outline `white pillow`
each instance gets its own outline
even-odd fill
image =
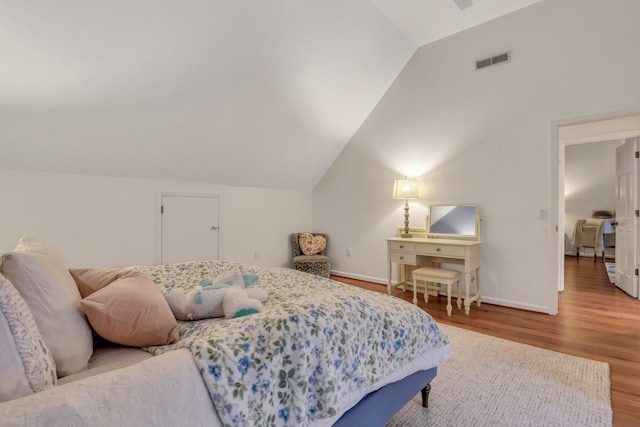
[[[0,343],[0,369],[2,376],[0,383],[0,402],[11,400],[50,388],[56,385],[57,380],[54,360],[37,328],[34,318],[26,303],[15,288],[5,277],[0,274]]]
[[[24,236],[15,248],[14,252],[3,255],[2,272],[13,284],[24,299],[33,314],[37,326],[53,356],[59,378],[86,369],[93,350],[93,342],[91,330],[80,306],[81,296],[64,258],[55,250]]]

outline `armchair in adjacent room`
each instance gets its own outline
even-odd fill
[[[328,239],[327,234],[321,233],[291,233],[290,240],[292,252],[292,267],[293,269],[320,276],[326,277],[330,276],[331,267],[330,258],[325,255]]]

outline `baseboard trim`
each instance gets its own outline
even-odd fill
[[[374,277],[355,274],[335,270],[331,270],[332,275],[359,280],[386,285],[388,284],[388,281],[385,279],[376,278]]]
[[[540,312],[550,314],[550,308],[547,306],[543,306],[524,303],[516,301],[508,300],[501,299],[482,296],[481,301],[482,303],[486,303],[509,307],[531,311]]]
[[[491,304],[513,308],[549,314],[554,315],[548,306],[543,306],[496,298],[482,296],[481,302]],[[331,270],[332,275],[375,283],[384,285],[388,284],[387,280],[368,276],[361,275],[335,270]],[[394,280],[393,285],[398,284]]]

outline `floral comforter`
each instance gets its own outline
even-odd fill
[[[402,300],[285,268],[268,268],[221,261],[201,261],[166,265],[136,267],[150,275],[164,293],[178,286],[188,291],[204,278],[213,278],[222,273],[234,271],[258,273],[260,280],[259,285],[270,294],[262,312],[234,319],[210,319],[179,323],[180,340],[172,345],[146,348],[156,355],[179,348],[190,348],[224,426],[290,426],[323,425],[322,420],[331,418],[344,411],[341,402],[360,388],[374,384],[426,352],[448,346],[448,341],[431,317],[416,307]]]

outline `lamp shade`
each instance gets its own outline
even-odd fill
[[[398,179],[394,181],[393,193],[392,197],[396,199],[415,199],[419,198],[419,183],[417,179],[408,179]]]

